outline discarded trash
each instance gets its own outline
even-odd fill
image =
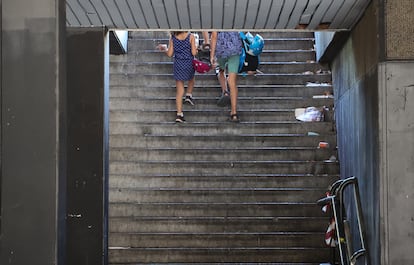
[[[307,108],[296,108],[295,111],[295,117],[297,118],[299,116],[304,114],[306,109]]]
[[[331,84],[327,83],[321,83],[307,82],[306,85],[307,87],[320,86],[331,86]]]
[[[308,107],[306,108],[299,108],[295,109],[295,115],[296,119],[302,121],[307,122],[318,121],[323,121],[324,118],[323,109],[319,109],[315,107]]]
[[[323,95],[314,95],[313,98],[334,98],[334,97],[331,91],[324,91]]]
[[[324,70],[320,69],[316,71],[316,74],[331,74],[331,71],[327,70]]]
[[[316,99],[321,99],[326,98],[326,99],[330,98],[334,98],[334,96],[332,95],[314,95],[313,98]]]
[[[321,148],[328,148],[329,147],[329,143],[322,141],[320,143],[319,141],[318,147]]]
[[[310,136],[319,136],[319,134],[315,132],[308,132],[307,135]]]
[[[328,160],[324,160],[324,162],[336,162],[337,161],[335,156],[333,154]]]
[[[303,72],[302,74],[307,75],[313,75],[314,73],[310,71],[305,71],[307,72]]]

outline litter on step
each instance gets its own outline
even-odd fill
[[[296,119],[305,122],[311,122],[318,121],[316,122],[324,121],[324,107],[320,108],[312,107],[308,107],[306,108],[296,108],[295,111],[295,115]]]
[[[307,82],[306,85],[308,87],[323,86],[331,86],[331,84],[329,83],[319,83],[311,82]]]

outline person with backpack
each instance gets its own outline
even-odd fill
[[[197,49],[194,35],[189,32],[183,31],[173,31],[170,37],[168,46],[164,44],[161,44],[156,47],[161,51],[165,51],[166,55],[170,57],[174,56],[173,69],[174,78],[176,81],[176,108],[177,112],[175,122],[181,123],[185,121],[183,111],[183,99],[185,91],[184,86],[184,82],[187,81],[188,83],[186,94],[184,101],[190,105],[194,105],[192,94],[195,82],[195,77],[194,79],[195,71],[193,65],[193,61],[194,57],[197,53]]]
[[[235,122],[239,122],[239,117],[237,113],[237,100],[238,96],[237,79],[239,68],[240,56],[242,52],[242,43],[240,37],[239,32],[218,32],[214,31],[211,33],[210,48],[210,61],[213,66],[218,64],[220,70],[218,76],[220,84],[222,88],[222,95],[217,104],[220,106],[226,106],[230,102],[231,108],[230,117],[230,121]],[[227,88],[227,82],[230,89],[229,92]],[[226,77],[225,70],[228,76],[226,81]]]
[[[240,31],[240,35],[242,42],[243,47],[241,56],[240,57],[239,71],[243,76],[250,75],[254,75],[257,73],[263,73],[257,69],[260,63],[260,59],[259,57],[263,50],[264,44],[264,40],[258,33],[254,36],[249,32],[245,33]]]

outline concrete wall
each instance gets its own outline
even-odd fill
[[[325,54],[329,46],[332,42],[334,38],[335,34],[335,32],[316,32],[314,33],[315,39],[316,59],[317,61],[321,61],[321,60]]]
[[[414,212],[413,208],[414,202],[414,61],[408,62],[385,62],[380,64],[379,73],[380,73],[379,98],[380,113],[379,117],[380,125],[379,131],[381,152],[380,151],[381,199],[381,208],[382,264],[414,264]]]
[[[412,208],[414,201],[414,127],[414,73],[413,48],[414,14],[412,1],[373,1],[346,41],[331,62],[335,97],[336,117],[338,132],[338,143],[342,177],[357,176],[360,184],[371,265],[414,264],[414,212]],[[354,214],[348,206],[348,212],[352,217]]]
[[[64,102],[65,94],[65,58],[63,53],[65,16],[65,0],[1,0],[0,4],[1,12],[1,109],[1,220],[0,243],[0,264],[32,265],[63,264],[64,260],[65,224],[65,159],[66,107]]]
[[[379,130],[381,187],[380,191],[381,209],[381,264],[414,264],[414,213],[413,209],[414,201],[414,102],[414,5],[411,0],[402,0],[400,1],[383,1],[383,17],[380,21],[383,37],[383,61],[379,66]]]
[[[401,60],[414,59],[414,4],[412,0],[398,0],[390,1],[385,1],[384,7],[385,11],[384,19],[385,27],[384,33],[385,35],[385,50],[387,59],[396,59]]]
[[[379,264],[380,242],[379,232],[380,224],[379,186],[380,186],[378,155],[379,148],[378,141],[378,52],[379,48],[377,36],[378,31],[377,27],[376,6],[371,4],[362,19],[353,30],[341,49],[331,63],[335,100],[335,111],[338,134],[338,151],[340,162],[340,169],[342,178],[353,176],[358,177],[368,242],[368,248],[372,265]],[[355,214],[348,205],[348,213],[353,219],[352,225],[353,235],[357,234],[356,229]]]

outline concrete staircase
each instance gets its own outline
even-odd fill
[[[195,106],[184,105],[187,123],[175,124],[175,83],[173,79],[171,59],[153,48],[159,43],[167,43],[168,35],[163,32],[132,32],[129,41],[128,55],[111,56],[110,97],[109,264],[173,263],[178,264],[194,263],[273,264],[317,264],[331,261],[331,249],[324,246],[324,235],[329,219],[315,203],[325,192],[328,186],[339,177],[339,163],[325,161],[336,154],[336,134],[332,117],[333,99],[315,99],[312,95],[321,95],[326,91],[332,91],[330,74],[326,67],[315,62],[315,53],[313,49],[313,34],[300,32],[290,33],[260,33],[265,39],[265,50],[261,57],[263,75],[239,77],[239,112],[241,123],[235,124],[228,121],[229,109],[216,106],[220,90],[214,71],[196,77],[196,86],[194,90]],[[309,106],[329,106],[325,122],[300,122],[295,119],[294,109]],[[331,148],[317,148],[320,141],[328,142]]]

